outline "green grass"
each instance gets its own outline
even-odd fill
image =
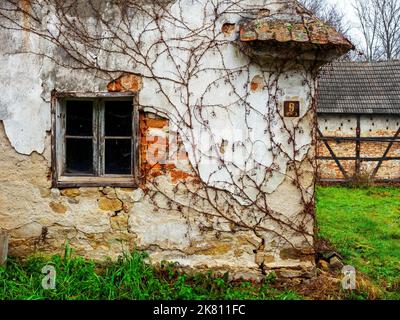
[[[375,187],[355,189],[340,187],[318,187],[317,192],[317,219],[319,230],[319,236],[329,240],[344,257],[346,263],[354,266],[358,270],[369,276],[373,281],[391,293],[391,297],[400,298],[400,188],[388,187]]]
[[[301,299],[298,295],[290,291],[279,291],[270,287],[268,282],[273,279],[266,279],[265,283],[259,285],[244,281],[232,283],[227,281],[226,277],[214,277],[209,274],[199,274],[190,276],[180,273],[170,264],[157,269],[145,263],[146,253],[134,252],[121,258],[116,262],[109,262],[100,264],[78,257],[72,257],[68,249],[63,257],[57,255],[50,258],[38,257],[31,257],[24,261],[9,259],[6,268],[0,268],[0,300],[36,300],[43,299],[66,300],[112,300],[116,299],[129,300],[145,300],[160,299],[171,300],[180,299],[207,300],[212,299],[223,300],[255,300],[259,299],[266,300],[284,300]],[[47,264],[53,265],[57,271],[56,290],[44,290],[41,285],[44,275],[40,270]]]

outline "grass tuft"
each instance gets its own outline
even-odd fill
[[[61,300],[149,300],[157,299],[166,300],[182,299],[205,300],[213,299],[218,300],[269,300],[287,300],[300,299],[301,297],[290,291],[282,291],[271,288],[269,278],[262,285],[244,281],[228,282],[228,275],[221,277],[214,277],[210,274],[196,274],[190,276],[177,271],[174,265],[165,263],[157,268],[146,263],[147,253],[136,251],[130,254],[126,254],[114,262],[110,261],[99,263],[79,257],[74,257],[68,245],[63,256],[56,255],[50,258],[39,256],[33,256],[25,260],[10,258],[6,267],[0,268],[0,300],[40,300],[44,299]],[[42,268],[48,264],[53,265],[57,273],[55,290],[43,290],[41,283],[44,276],[41,272]]]

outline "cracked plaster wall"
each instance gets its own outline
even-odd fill
[[[69,190],[51,189],[50,168],[50,90],[92,92],[106,91],[108,82],[89,73],[56,66],[42,57],[22,52],[33,50],[54,54],[59,52],[31,34],[2,31],[0,35],[2,41],[0,63],[4,68],[0,75],[0,79],[4,93],[0,99],[0,226],[11,233],[11,254],[23,255],[39,250],[45,252],[61,251],[66,240],[82,255],[96,258],[115,257],[125,250],[130,250],[136,245],[150,252],[154,261],[169,260],[178,261],[184,266],[200,269],[213,268],[260,274],[260,263],[274,269],[286,268],[294,270],[291,275],[299,275],[312,271],[314,263],[311,237],[303,238],[290,233],[286,234],[302,251],[292,250],[271,234],[263,235],[266,245],[261,248],[260,239],[247,230],[218,235],[214,232],[201,232],[198,227],[199,222],[195,212],[189,212],[184,218],[180,212],[156,209],[140,190],[105,188],[84,188]],[[255,110],[247,114],[239,104],[232,108],[217,110],[216,115],[208,116],[216,144],[226,141],[229,149],[239,141],[260,142],[253,156],[265,166],[272,165],[269,137],[265,132],[266,120],[263,116],[274,104],[267,92],[277,84],[272,82],[251,93],[247,100]],[[311,127],[313,115],[310,111],[312,88],[304,84],[313,77],[305,71],[289,70],[279,76],[278,100],[296,99],[301,102],[302,120],[288,120],[285,125],[292,126],[298,121],[302,130],[296,136],[296,156],[287,141],[288,137],[282,130],[283,123],[277,118],[271,125],[276,139],[281,142],[284,149],[302,164],[303,173],[300,179],[307,199],[313,194],[313,169],[304,159],[307,154],[313,156],[314,149],[311,143]],[[169,87],[170,97],[178,107],[176,113],[171,113],[167,100],[157,93],[157,84],[145,77],[139,96],[139,103],[168,116],[171,120],[166,131],[178,130],[188,155],[188,163],[195,164],[201,153],[208,153],[208,147],[198,139],[209,139],[202,130],[202,124],[194,122],[194,128],[178,127],[172,123],[186,107],[179,102],[178,88]],[[276,159],[279,169],[263,187],[270,196],[270,206],[292,221],[300,219],[304,208],[300,203],[301,191],[292,183],[293,173],[287,165],[287,158]],[[235,101],[226,92],[223,80],[216,80],[222,75],[207,69],[196,79],[191,80],[189,85],[193,92],[193,111],[198,99],[204,95],[203,103],[227,105]],[[232,80],[240,95],[252,89],[249,79],[259,78],[270,79],[271,72],[250,63],[250,69]],[[215,175],[210,174],[218,167],[218,163],[199,161],[200,178],[215,186],[229,189],[224,182],[229,182],[229,175],[222,171]],[[221,48],[225,65],[232,69],[249,63],[248,58],[241,55],[233,43]],[[188,24],[200,24],[199,15],[195,13],[204,7],[204,1],[199,1],[197,6],[190,1],[183,1],[183,9],[171,5],[172,14],[182,9]],[[162,56],[154,66],[155,74],[172,74],[176,71],[172,63]],[[203,57],[207,68],[221,66],[222,60],[212,50]],[[235,165],[245,170],[245,148],[236,152]],[[235,24],[242,18],[234,13],[219,19],[217,28],[227,21]],[[161,176],[157,178],[164,189],[171,190],[171,176]],[[261,5],[266,3],[272,11],[278,10],[274,1],[260,1]],[[313,232],[314,220],[309,217],[305,223],[309,232]],[[207,84],[218,81],[218,88],[213,88],[205,95]],[[181,31],[173,26],[167,26],[171,36]],[[253,129],[250,137],[247,132],[246,116]],[[247,136],[230,136],[238,129]],[[146,75],[147,71],[136,68],[133,73]],[[211,8],[207,8],[208,19],[213,19]],[[143,40],[152,43],[153,34]],[[272,226],[278,233],[287,231]],[[138,26],[147,23],[138,19]],[[183,169],[190,173],[190,165]],[[109,57],[111,66],[115,62]],[[247,188],[250,196],[253,190]],[[238,36],[234,33],[230,37]]]

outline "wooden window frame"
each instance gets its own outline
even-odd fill
[[[55,92],[52,93],[51,105],[52,131],[51,139],[52,143],[52,188],[59,188],[94,187],[126,187],[133,188],[138,186],[138,174],[140,159],[139,144],[138,146],[140,132],[139,127],[139,113],[137,95],[132,93],[99,93]],[[98,107],[99,102],[118,100],[132,101],[133,106],[132,121],[132,163],[131,165],[132,173],[128,175],[100,175],[104,170],[104,162],[101,155],[104,155],[104,144],[97,140],[104,134],[104,127],[99,123],[100,116],[104,109]],[[95,106],[93,127],[96,134],[93,135],[94,145],[97,146],[93,151],[94,157],[94,175],[68,175],[63,173],[65,164],[65,111],[66,101],[72,100],[93,100]]]

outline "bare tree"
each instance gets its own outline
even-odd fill
[[[349,25],[345,19],[345,14],[341,11],[335,5],[329,4],[327,0],[300,0],[299,2],[319,18],[323,21],[335,28],[338,31],[347,36],[350,29]]]
[[[358,42],[352,40],[350,34],[351,27],[346,18],[345,13],[341,11],[338,7],[331,4],[326,0],[298,0],[302,5],[312,13],[324,22],[331,26],[344,35],[354,43]],[[345,55],[340,58],[340,60],[350,61],[355,60],[359,60],[360,54],[358,50],[352,50]]]
[[[360,28],[362,32],[365,41],[364,45],[364,54],[365,58],[369,61],[375,60],[378,56],[379,47],[378,46],[378,13],[376,7],[371,8],[371,1],[367,0],[356,0],[354,7],[356,11],[359,20]]]
[[[375,4],[378,12],[379,22],[378,36],[382,46],[383,52],[383,56],[388,60],[394,59],[398,57],[400,52],[400,0],[375,0]]]
[[[357,0],[354,6],[359,22],[359,27],[362,32],[364,38],[363,49],[365,57],[368,61],[383,60],[381,59],[390,60],[399,58],[400,54],[400,0]]]

